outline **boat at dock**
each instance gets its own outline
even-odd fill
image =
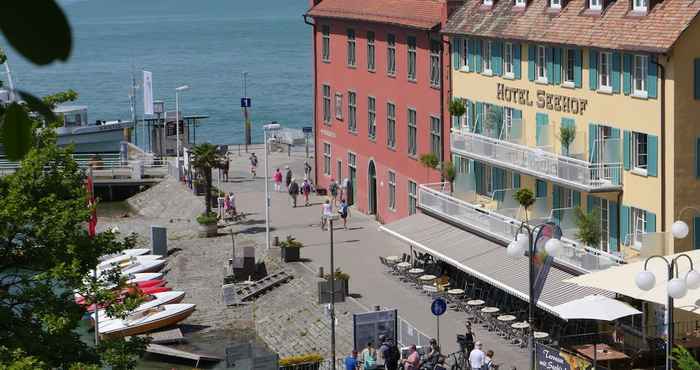
[[[99,335],[105,338],[116,338],[141,334],[145,333],[176,324],[184,320],[194,312],[196,308],[196,304],[170,304],[153,308],[143,311],[131,314],[125,319],[111,320],[99,325]]]
[[[180,303],[185,298],[185,292],[181,291],[166,291],[145,296],[146,300],[132,311],[129,314],[137,313],[163,305]],[[102,309],[97,312],[99,323],[103,325],[107,322],[118,318],[108,316],[107,312]],[[91,319],[94,321],[96,313],[92,312]]]
[[[71,105],[61,105],[52,110],[59,118],[62,126],[56,128],[57,136],[57,144],[63,146],[73,144],[75,153],[103,153],[120,152],[122,142],[129,142],[129,129],[134,128],[134,122],[117,120],[113,121],[107,121],[97,120],[93,123],[89,123],[87,114],[88,112],[87,106]]]

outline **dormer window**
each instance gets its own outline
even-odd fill
[[[524,8],[526,5],[526,0],[515,0],[515,2],[514,6],[517,7]]]
[[[592,10],[602,10],[602,0],[589,0],[589,8]]]
[[[563,0],[550,0],[550,7],[553,9],[561,9],[561,1]]]
[[[484,6],[488,6],[489,7],[493,5],[493,0],[483,0],[483,4]]]
[[[633,0],[633,11],[638,12],[647,12],[648,8],[648,0]]]

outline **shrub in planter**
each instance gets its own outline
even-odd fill
[[[343,272],[340,268],[336,268],[334,276],[334,279],[341,282],[343,286],[343,290],[346,297],[349,296],[349,281],[350,277],[349,274]],[[330,273],[329,275],[328,273],[324,275],[325,280],[330,280]]]
[[[200,237],[211,237],[217,235],[218,223],[218,218],[216,214],[212,212],[208,214],[202,214],[196,218],[199,225],[199,231],[198,233]]]
[[[280,370],[294,369],[300,365],[307,365],[302,368],[307,369],[318,369],[323,358],[320,354],[314,353],[309,354],[301,355],[296,356],[284,357],[279,360],[279,364]]]
[[[303,246],[303,244],[290,235],[288,235],[285,240],[279,243],[281,252],[281,257],[284,262],[294,262],[300,260],[300,250]]]

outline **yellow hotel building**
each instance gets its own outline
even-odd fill
[[[525,216],[512,195],[520,186],[532,189],[537,198],[528,215],[531,224],[554,220],[561,226],[567,251],[559,259],[582,272],[595,271],[652,254],[667,254],[700,247],[700,67],[700,22],[696,21],[700,3],[687,0],[477,0],[447,2],[448,17],[442,29],[451,47],[450,97],[462,100],[467,114],[452,118],[451,153],[458,172],[451,197],[457,199],[459,210],[452,204],[422,202],[423,208],[505,243],[513,238],[513,225]],[[578,239],[577,208],[595,214],[601,231],[599,245],[585,245]],[[682,219],[691,229],[686,239],[674,240],[670,235],[671,224]],[[421,186],[422,199],[429,199],[430,185]]]

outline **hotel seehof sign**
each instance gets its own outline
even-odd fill
[[[536,106],[541,109],[545,109],[558,112],[577,114],[582,115],[586,109],[588,104],[587,99],[583,99],[561,95],[548,93],[543,90],[536,90],[534,94],[530,94],[531,90],[510,87],[498,82],[497,87],[497,100],[513,103],[526,106],[533,106],[535,103],[532,99],[536,100]]]

